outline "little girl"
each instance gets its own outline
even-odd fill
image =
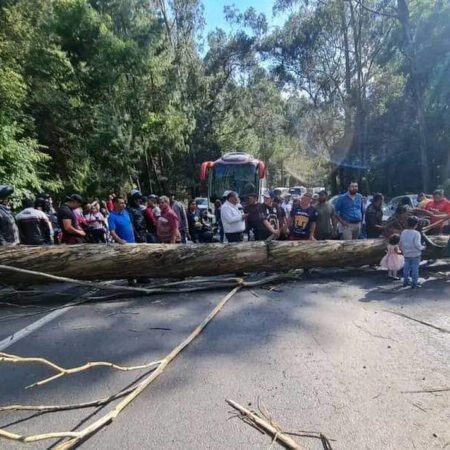
[[[397,276],[397,272],[403,268],[404,264],[404,258],[401,251],[399,246],[400,238],[398,234],[394,234],[390,236],[386,255],[382,259],[379,266],[388,270],[388,277],[397,280],[401,279]]]

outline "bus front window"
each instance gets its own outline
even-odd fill
[[[259,181],[256,165],[250,164],[234,165],[228,164],[218,164],[213,168],[212,173],[210,197],[211,201],[222,198],[224,191],[236,191],[240,197],[244,198],[253,193],[258,193]]]

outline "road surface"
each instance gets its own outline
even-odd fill
[[[333,449],[405,450],[450,448],[450,390],[432,393],[411,393],[407,392],[450,387],[450,330],[450,294],[450,283],[441,276],[429,272],[421,290],[399,289],[380,272],[356,270],[352,271],[325,271],[313,274],[311,279],[277,285],[275,289],[244,290],[235,295],[198,338],[167,368],[165,372],[112,423],[81,445],[82,449],[167,449],[174,450],[269,449],[272,440],[230,414],[225,397],[255,409],[259,399],[278,423],[287,431],[308,430],[322,433],[329,438]],[[0,338],[5,352],[23,356],[42,356],[68,368],[90,361],[109,361],[124,365],[137,365],[162,358],[193,330],[227,292],[219,290],[199,293],[157,296],[83,305],[56,311],[57,316],[42,320],[53,311],[31,308],[1,307]],[[145,372],[117,372],[107,367],[60,379],[43,387],[25,390],[26,386],[53,373],[39,365],[1,364],[0,404],[63,404],[84,402],[107,396],[123,388]],[[30,412],[0,412],[0,426],[14,433],[30,434],[83,428],[111,409],[111,405],[99,410],[94,408],[32,417]],[[1,450],[22,448],[49,449],[55,440],[27,445],[1,440]],[[323,449],[320,440],[295,436],[306,449]],[[48,308],[60,306],[65,302],[50,300],[44,304]],[[432,324],[435,328],[410,319],[397,313]]]

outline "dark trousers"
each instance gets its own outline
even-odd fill
[[[238,232],[236,233],[225,233],[225,235],[227,239],[228,242],[242,242],[243,240],[243,234],[242,232]]]

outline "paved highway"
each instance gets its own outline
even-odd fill
[[[316,272],[311,279],[279,285],[276,290],[259,289],[242,291],[235,295],[199,337],[167,368],[165,372],[112,423],[80,446],[84,449],[167,449],[174,450],[269,449],[272,440],[230,414],[230,408],[224,400],[229,398],[254,409],[259,398],[275,420],[289,431],[303,430],[321,432],[330,439],[333,449],[397,450],[402,449],[442,449],[450,446],[450,391],[434,393],[404,393],[434,388],[450,388],[450,334],[392,313],[400,313],[450,331],[450,283],[431,274],[421,290],[394,289],[381,272],[355,271]],[[0,351],[25,356],[42,356],[66,367],[81,365],[88,361],[109,361],[124,365],[137,365],[162,358],[193,330],[227,292],[222,290],[201,293],[157,296],[83,305],[62,310],[4,307],[0,310]],[[145,372],[117,372],[107,367],[60,379],[43,387],[25,390],[25,386],[53,373],[48,369],[37,365],[1,364],[0,404],[62,404],[83,402],[104,397],[123,388]],[[0,412],[0,426],[12,432],[29,434],[82,428],[110,410],[111,405],[101,409],[92,409],[34,416],[28,412]],[[319,440],[294,437],[308,449],[323,449]],[[23,444],[2,440],[0,444],[2,450],[26,448]],[[32,449],[49,449],[55,440],[26,445]],[[51,308],[65,304],[49,300],[44,306]]]

